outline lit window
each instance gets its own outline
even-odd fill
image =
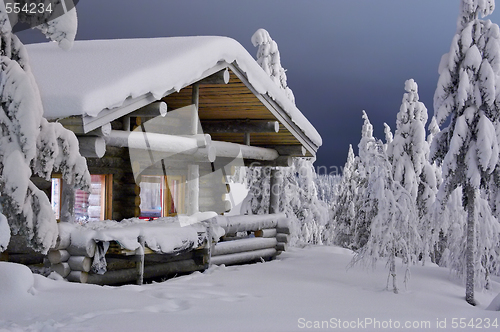
[[[140,207],[141,211],[140,218],[158,218],[162,216],[163,204],[163,194],[165,185],[164,182],[164,178],[160,176],[142,176],[140,184],[140,196],[141,200]]]
[[[180,176],[141,176],[140,189],[141,187],[140,194],[141,202],[140,207],[141,211],[140,218],[147,219],[153,219],[165,216],[173,216],[179,213],[183,213],[184,193],[184,179]]]
[[[53,210],[57,220],[61,219],[60,218],[61,202],[61,196],[62,182],[60,178],[53,178],[52,180],[51,193],[51,200],[52,210]]]
[[[106,189],[111,180],[111,175],[91,175],[90,193],[82,190],[75,190],[74,205],[74,215],[75,221],[82,224],[87,222],[103,220],[107,218],[106,209],[112,203],[107,201]],[[52,194],[51,201],[52,207],[57,219],[60,219],[60,212],[63,204],[62,197],[62,183],[61,178],[52,178]]]

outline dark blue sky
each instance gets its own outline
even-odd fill
[[[77,9],[79,20],[78,39],[99,39],[199,35],[215,35],[228,36],[237,40],[255,57],[256,51],[249,39],[258,28],[265,28],[279,45],[283,67],[287,69],[288,83],[295,95],[297,105],[323,137],[323,145],[318,152],[316,166],[322,165],[334,172],[333,166],[344,166],[349,143],[357,149],[362,124],[361,111],[366,110],[374,126],[374,135],[383,139],[383,122],[389,123],[393,131],[404,91],[404,81],[412,77],[419,85],[420,98],[429,109],[429,117],[433,114],[432,100],[438,77],[437,70],[441,56],[448,51],[456,28],[459,0],[258,0],[246,1],[224,0],[178,0],[174,1],[156,0],[126,1],[118,0],[80,0]],[[24,31],[18,34],[25,43],[44,40],[38,31]],[[500,24],[500,7],[489,19]]]

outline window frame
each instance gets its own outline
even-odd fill
[[[103,207],[101,210],[100,219],[105,220],[112,219],[113,204],[113,174],[92,174],[90,175],[102,176],[101,185],[101,207]],[[59,218],[56,217],[57,222],[61,221],[60,219],[62,206],[64,182],[62,179],[62,174],[56,173],[51,175],[51,181],[56,178],[59,182],[59,208],[58,215],[59,213]],[[53,191],[51,186],[51,195],[50,199],[52,208],[54,209],[52,199]]]

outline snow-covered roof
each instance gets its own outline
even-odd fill
[[[76,41],[71,51],[63,51],[54,43],[31,44],[27,46],[31,66],[41,92],[45,118],[60,118],[75,115],[98,117],[101,111],[121,106],[129,99],[151,94],[158,100],[174,90],[178,91],[201,78],[204,72],[222,62],[235,65],[246,74],[249,82],[258,93],[271,97],[287,114],[290,118],[318,148],[322,143],[321,137],[313,126],[261,68],[250,54],[237,41],[226,37],[199,36],[195,37],[185,37]]]

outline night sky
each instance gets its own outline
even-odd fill
[[[357,150],[362,125],[361,110],[366,110],[374,127],[375,137],[384,138],[383,123],[388,123],[394,131],[396,117],[403,96],[405,79],[413,78],[419,85],[420,99],[428,108],[430,117],[433,113],[432,101],[438,78],[437,69],[442,55],[448,51],[455,31],[460,0],[256,0],[246,1],[224,0],[179,0],[175,1],[155,0],[128,1],[118,0],[81,0],[77,6],[79,22],[77,39],[137,38],[200,35],[216,35],[232,37],[238,41],[254,56],[257,50],[250,42],[251,35],[259,28],[265,28],[278,44],[283,68],[287,69],[288,84],[295,94],[297,106],[317,129],[323,138],[323,145],[318,152],[316,166],[324,166],[320,171],[334,172],[345,163],[349,143]],[[24,43],[45,41],[41,33],[33,30],[17,33]],[[500,8],[489,19],[500,24]]]

